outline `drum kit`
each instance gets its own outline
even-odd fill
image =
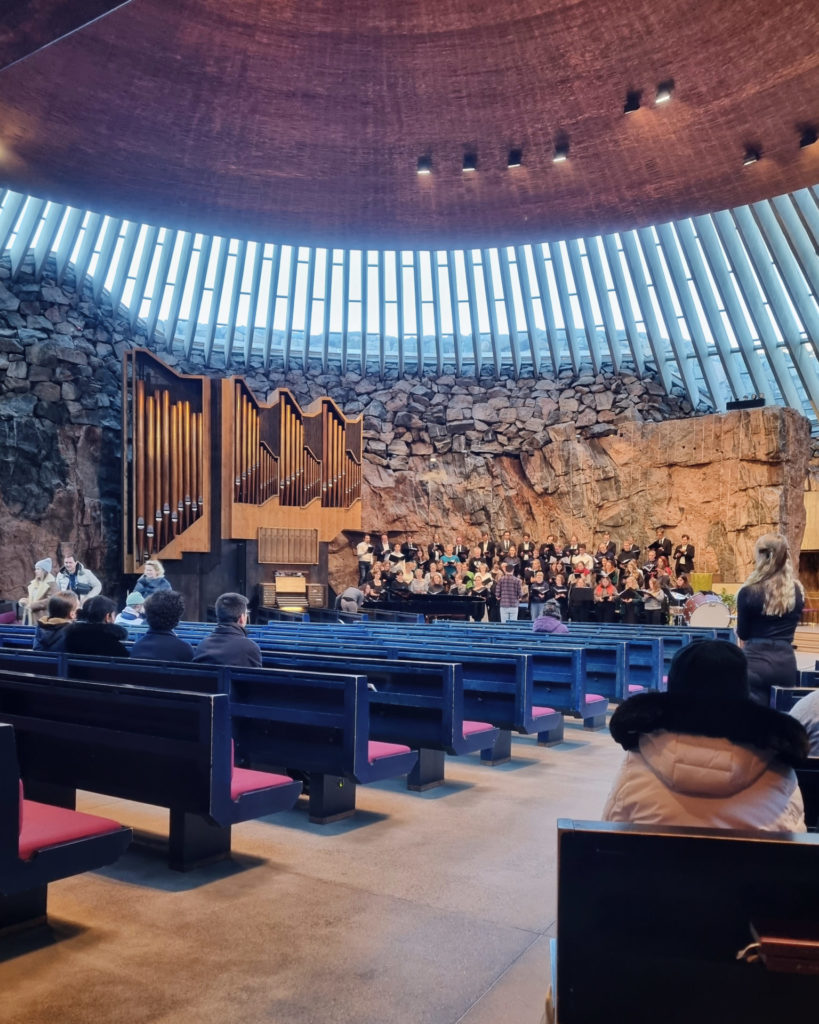
[[[727,605],[715,594],[711,592],[705,593],[701,592],[688,596],[678,591],[671,591],[670,596],[675,603],[670,607],[672,625],[684,625],[711,628],[726,628],[730,625],[731,613]]]

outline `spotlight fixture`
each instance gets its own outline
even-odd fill
[[[510,148],[508,155],[508,162],[507,164],[508,168],[514,168],[522,166],[522,148]]]
[[[477,166],[477,154],[473,152],[468,152],[464,154],[462,168],[463,172],[471,172],[476,170]]]
[[[432,163],[431,156],[425,155],[418,158],[417,165],[417,173],[420,175],[430,175],[432,168]]]
[[[660,104],[668,102],[672,97],[674,86],[673,80],[669,79],[659,83],[656,90],[655,99],[655,104]]]
[[[799,143],[801,149],[811,146],[817,142],[817,131],[815,127],[811,125],[802,126]]]
[[[641,92],[636,90],[631,90],[627,92],[624,108],[624,113],[626,114],[638,111],[641,104]]]
[[[745,149],[743,161],[744,166],[749,166],[754,164],[760,160],[761,156],[761,151],[758,146],[747,145]]]
[[[553,163],[561,163],[567,161],[569,154],[569,143],[565,140],[561,140],[555,144],[553,159]]]

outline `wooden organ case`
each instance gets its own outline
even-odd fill
[[[143,349],[124,353],[123,433],[124,455],[123,460],[124,570],[136,573],[147,558],[175,559],[187,552],[201,552],[210,550],[211,478],[209,433],[211,415],[209,382],[205,377],[180,376]]]
[[[259,402],[242,377],[216,379],[175,373],[148,350],[136,349],[125,353],[123,376],[123,465],[124,571],[138,573],[147,557],[171,560],[197,553],[222,559],[226,542],[253,542],[260,564],[317,565],[319,545],[333,540],[341,531],[361,529],[362,417],[347,419],[330,397],[319,398],[303,411],[289,390],[278,389],[267,403]]]
[[[331,399],[323,396],[303,411],[287,389],[277,389],[267,403],[259,403],[242,379],[234,377],[221,380],[222,494],[233,498],[222,502],[222,537],[234,539],[256,539],[261,541],[261,531],[316,529],[319,543],[330,541],[342,531],[360,529],[362,417],[347,419]]]

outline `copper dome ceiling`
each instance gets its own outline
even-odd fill
[[[0,185],[137,220],[242,237],[345,247],[451,247],[598,234],[749,203],[819,182],[819,144],[799,148],[800,134],[819,123],[819,20],[814,2],[755,0],[629,0],[518,0],[514,3],[481,3],[474,0],[136,0],[0,73]],[[657,85],[674,81],[672,101],[656,105]],[[569,160],[559,165],[552,160],[556,143],[569,143]],[[637,112],[623,114],[628,92],[641,94]],[[522,150],[522,167],[507,168],[509,149]],[[742,166],[746,147],[762,155],[753,166]],[[431,158],[432,174],[416,174],[421,156]],[[475,172],[462,171],[466,152],[478,158]]]

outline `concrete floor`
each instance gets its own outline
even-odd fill
[[[234,861],[183,876],[169,871],[157,855],[133,849],[109,869],[53,884],[50,893],[51,929],[0,941],[1,1019],[8,1024],[86,1024],[90,1020],[123,1024],[470,1024],[539,1024],[548,977],[548,943],[556,918],[555,867],[556,818],[597,818],[622,754],[606,731],[593,733],[569,722],[563,745],[539,749],[532,738],[515,739],[512,763],[492,768],[481,766],[476,756],[447,760],[447,785],[424,794],[411,794],[397,781],[360,788],[355,818],[328,827],[309,824],[305,807],[234,827]],[[149,807],[82,794],[78,806],[155,833],[166,832],[166,814]]]

